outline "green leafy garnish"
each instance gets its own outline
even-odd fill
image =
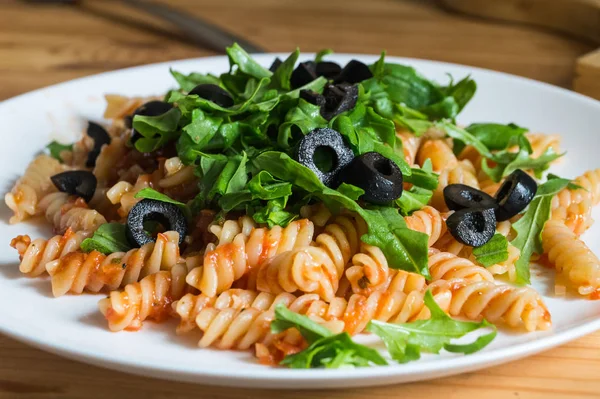
[[[116,252],[125,252],[131,249],[131,247],[126,237],[126,225],[119,223],[104,223],[94,233],[92,237],[84,239],[80,246],[81,249],[85,252],[90,252],[94,250],[98,251],[104,254],[108,254]]]
[[[323,61],[324,57],[328,55],[332,54],[335,52],[331,49],[323,49],[318,52],[315,57],[315,62],[317,63]]]
[[[219,77],[209,74],[205,75],[197,73],[192,73],[188,75],[185,75],[172,69],[169,70],[171,74],[179,84],[182,90],[189,92],[197,86],[201,84],[211,84],[220,85],[220,81]]]
[[[149,199],[168,203],[176,205],[181,210],[188,220],[192,219],[191,218],[191,212],[188,206],[181,202],[172,199],[166,195],[159,192],[151,188],[147,187],[148,188],[144,188],[135,194],[134,198]]]
[[[563,155],[555,153],[552,147],[548,148],[543,154],[536,158],[530,156],[533,151],[527,138],[523,134],[517,138],[519,148],[517,152],[511,152],[507,150],[496,152],[491,159],[497,164],[495,167],[489,167],[485,159],[482,164],[482,169],[496,182],[509,175],[517,169],[529,170],[533,170],[537,177],[541,177],[542,172],[549,168],[550,163]]]
[[[321,367],[328,368],[353,367],[366,367],[372,364],[381,365],[387,365],[386,361],[376,350],[354,342],[346,332],[334,335],[331,331],[311,320],[307,317],[288,310],[283,304],[278,304],[275,309],[275,319],[271,323],[271,331],[276,334],[291,328],[297,328],[310,346],[302,351],[295,354],[286,356],[281,363],[291,368],[314,368]]]
[[[404,363],[419,359],[422,351],[438,354],[442,349],[456,353],[470,354],[479,351],[489,344],[496,337],[496,327],[484,320],[480,322],[462,321],[454,320],[443,311],[436,303],[430,291],[426,292],[424,301],[431,314],[431,318],[426,320],[420,320],[408,323],[398,324],[387,323],[376,320],[370,320],[366,330],[379,336],[385,344],[392,358],[400,363]],[[478,329],[488,327],[493,328],[492,332],[478,337],[475,341],[468,344],[452,344],[451,340],[459,338]]]
[[[164,146],[179,136],[178,124],[181,117],[181,111],[177,108],[173,108],[160,116],[150,116],[136,115],[133,119],[133,128],[144,137],[137,139],[134,144],[135,148],[140,152],[152,152]]]
[[[482,246],[474,248],[472,252],[478,263],[486,267],[506,261],[508,258],[508,241],[502,234],[496,233],[492,238],[492,239]]]
[[[539,186],[536,195],[521,218],[512,226],[517,235],[510,243],[520,250],[520,256],[515,265],[516,271],[517,283],[522,284],[530,284],[530,258],[533,253],[543,254],[541,235],[545,224],[550,217],[551,211],[551,202],[554,195],[569,185],[570,179],[554,178]]]
[[[49,150],[50,156],[62,162],[62,157],[61,159],[60,153],[64,151],[72,151],[73,147],[73,144],[62,144],[56,141],[53,141],[45,147]]]

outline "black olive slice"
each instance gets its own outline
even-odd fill
[[[450,210],[460,210],[466,208],[486,208],[493,209],[497,207],[495,199],[486,193],[468,185],[460,184],[450,184],[444,188],[443,193],[446,204]]]
[[[496,219],[499,221],[504,221],[509,219],[521,212],[533,199],[537,191],[537,184],[534,179],[522,170],[517,169],[508,176],[495,195],[498,206],[496,210]]]
[[[88,203],[94,195],[97,184],[97,180],[93,173],[88,171],[76,170],[78,171],[67,171],[51,176],[51,180],[58,190],[72,195],[76,195],[82,198]]]
[[[97,157],[99,156],[102,146],[111,142],[111,138],[105,129],[100,125],[90,121],[88,122],[87,135],[94,140],[94,147],[89,151],[88,156],[86,163],[86,167],[91,167],[95,166]]]
[[[312,170],[325,185],[330,186],[334,184],[339,173],[351,162],[354,157],[352,150],[346,146],[342,137],[339,132],[329,128],[318,128],[309,133],[300,140],[296,153],[298,162]],[[330,165],[323,170],[317,164],[320,160],[315,158],[316,155],[325,158],[320,161],[329,162]]]
[[[274,73],[279,67],[283,62],[282,61],[278,56],[273,62],[269,68],[269,71]]]
[[[376,152],[367,152],[355,158],[350,165],[344,169],[341,177],[342,181],[356,186],[362,188],[365,192],[362,198],[366,201],[377,204],[383,204],[398,199],[402,195],[403,187],[403,176],[401,171],[397,165],[391,160]]]
[[[339,83],[346,82],[344,83],[354,84],[362,82],[364,80],[371,78],[373,75],[368,66],[360,61],[354,60],[350,60],[342,70],[337,78],[336,77],[335,83]]]
[[[496,220],[493,209],[471,208],[467,208],[455,212],[446,219],[447,228],[455,239],[461,243],[469,246],[476,247],[482,246],[486,243],[494,236],[496,228]]]
[[[213,84],[202,84],[197,86],[188,93],[191,95],[196,95],[207,100],[211,101],[220,106],[226,108],[233,107],[234,101],[231,95],[225,90],[217,85]]]
[[[325,105],[326,101],[324,96],[316,92],[308,90],[301,90],[299,94],[300,98],[301,98],[310,103],[314,105],[316,105],[320,107],[324,105]]]
[[[326,86],[323,95],[325,99],[325,105],[321,107],[320,115],[328,121],[343,112],[350,110],[354,108],[358,99],[358,85],[337,84],[339,85],[330,85]]]
[[[322,76],[330,80],[333,80],[341,73],[342,69],[340,65],[334,62],[323,61],[316,64],[316,76]]]
[[[129,118],[131,124],[133,119],[136,115],[147,116],[158,116],[163,114],[167,112],[174,107],[173,105],[162,101],[154,100],[144,104],[137,108]],[[130,140],[132,144],[138,139],[142,137],[139,133],[133,130],[132,135]],[[124,122],[127,123],[127,117]],[[130,125],[127,127],[132,128],[132,126]]]
[[[139,247],[155,240],[144,231],[144,223],[152,221],[162,224],[166,231],[175,231],[179,233],[179,244],[182,243],[187,232],[187,222],[184,214],[176,205],[160,201],[148,199],[143,199],[135,205],[130,211],[127,218],[126,231],[127,237],[131,245]]]
[[[305,85],[311,82],[317,78],[316,71],[316,65],[314,61],[307,61],[299,64],[294,70],[291,75],[290,81],[292,89],[296,89]]]

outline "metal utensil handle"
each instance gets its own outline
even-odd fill
[[[226,47],[236,42],[245,49],[248,53],[260,53],[266,51],[255,44],[241,38],[237,37],[210,23],[195,17],[190,16],[166,5],[162,4],[137,0],[124,0],[125,3],[138,9],[169,22],[177,27],[193,40],[211,49],[222,53]]]

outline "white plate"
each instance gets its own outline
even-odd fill
[[[325,388],[376,385],[428,379],[479,369],[523,357],[560,344],[600,329],[600,303],[576,298],[560,299],[552,298],[552,276],[537,277],[534,285],[543,295],[553,317],[553,331],[525,334],[503,333],[485,350],[470,356],[426,356],[420,361],[403,365],[343,370],[295,370],[272,368],[258,365],[250,354],[229,351],[201,350],[195,346],[197,336],[179,337],[174,334],[174,324],[155,325],[148,322],[140,333],[110,333],[96,306],[99,295],[69,296],[53,299],[47,279],[28,279],[19,275],[16,251],[7,247],[11,238],[19,234],[48,235],[49,230],[30,224],[8,225],[9,210],[3,204],[1,212],[0,242],[4,249],[0,254],[0,331],[37,347],[77,360],[141,375],[200,383],[234,386],[281,388]],[[103,94],[146,95],[161,94],[176,85],[168,73],[169,66],[183,72],[222,72],[228,68],[225,56],[150,65],[97,75],[35,91],[0,103],[0,121],[2,133],[0,182],[4,192],[8,191],[27,164],[51,139],[73,140],[88,119],[100,119],[104,108]],[[446,83],[448,72],[457,78],[471,74],[479,86],[476,96],[460,116],[460,123],[480,121],[515,122],[536,131],[561,134],[568,156],[553,170],[562,176],[573,177],[600,164],[597,153],[600,146],[600,102],[553,86],[500,73],[469,67],[429,61],[388,57],[388,61],[413,65],[427,77]],[[595,252],[600,253],[600,227],[595,226],[584,236]],[[376,56],[336,55],[329,58],[343,64],[353,57],[372,63]],[[256,59],[269,66],[275,55],[261,55]]]

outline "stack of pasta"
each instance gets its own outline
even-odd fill
[[[481,156],[470,145],[456,152],[451,141],[432,130],[420,136],[398,126],[396,136],[402,143],[405,162],[416,167],[431,163],[432,172],[439,174],[438,186],[428,204],[404,217],[408,228],[428,235],[429,281],[422,274],[391,268],[381,248],[361,241],[369,226],[355,213],[344,210],[333,212],[322,202],[307,204],[300,211],[301,217],[282,226],[259,224],[250,215],[231,213],[216,219],[214,209],[197,211],[182,245],[177,231],[159,232],[154,241],[129,250],[109,253],[81,250],[81,243],[108,222],[123,222],[140,198],[135,195],[148,187],[178,201],[189,203],[197,193],[199,180],[192,165],[185,164],[168,147],[145,155],[126,145],[132,135],[125,118],[149,99],[109,96],[106,117],[114,122],[107,131],[112,140],[101,148],[92,167],[87,162],[95,144],[88,135],[55,158],[43,154],[35,158],[5,199],[14,213],[11,223],[43,215],[57,233],[51,239],[32,239],[27,235],[15,237],[11,244],[20,254],[20,271],[30,277],[49,275],[54,296],[102,292],[109,295],[98,303],[111,331],[138,330],[146,319],[159,322],[172,317],[179,318],[178,334],[201,331],[200,346],[227,349],[250,349],[257,343],[259,356],[274,342],[294,347],[303,344],[300,335],[289,330],[284,336],[269,331],[276,304],[281,304],[337,332],[361,333],[371,319],[401,323],[430,317],[423,296],[430,289],[437,304],[450,315],[473,320],[485,320],[528,331],[549,329],[552,319],[541,297],[532,287],[512,285],[516,278],[515,265],[521,255],[519,249],[509,243],[507,260],[485,267],[478,263],[472,248],[455,240],[444,223],[450,213],[444,201],[443,190],[447,185],[461,183],[492,194],[500,187],[481,168]],[[551,216],[544,229],[539,262],[557,269],[557,293],[573,287],[580,295],[595,298],[600,291],[600,261],[578,237],[592,224],[591,210],[600,200],[600,169],[584,173],[552,199]],[[57,190],[49,178],[67,170],[91,170],[99,183],[90,202]],[[559,153],[558,136],[527,133],[534,154],[542,154],[550,148]],[[511,240],[518,217],[498,224],[498,232]]]

